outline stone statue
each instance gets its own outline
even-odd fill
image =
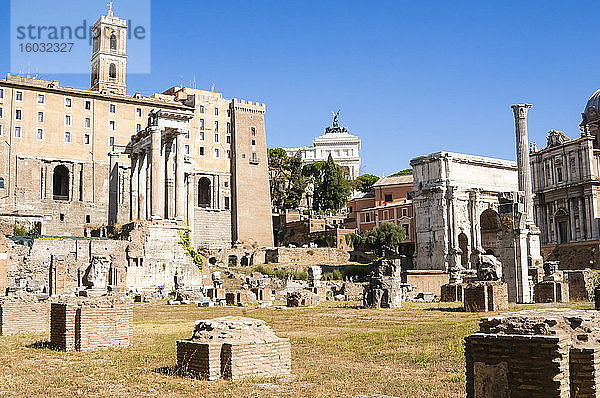
[[[108,284],[108,273],[111,266],[111,262],[110,258],[103,256],[93,256],[90,264],[88,268],[86,269],[83,280],[83,285],[90,289],[103,289],[107,288]]]
[[[462,272],[464,269],[462,266],[458,265],[459,266],[454,266],[449,268],[449,282],[452,283],[462,283],[463,279],[462,278]]]
[[[478,280],[485,281],[497,281],[502,279],[502,264],[494,255],[488,254],[478,254],[477,271],[477,276]]]
[[[332,125],[334,129],[336,129],[340,127],[339,124],[339,116],[340,112],[338,109],[338,112],[332,113],[333,117],[333,121]]]
[[[157,110],[151,109],[153,110],[149,111],[148,118],[148,127],[153,126],[157,126],[158,124],[158,118],[160,111],[161,110]]]
[[[550,130],[548,134],[547,141],[547,146],[550,147],[558,146],[564,143],[565,142],[570,140],[569,138],[564,132],[556,130]]]

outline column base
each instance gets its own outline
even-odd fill
[[[150,220],[155,221],[163,220],[163,217],[157,216],[152,216],[151,215]]]

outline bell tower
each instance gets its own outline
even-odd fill
[[[103,15],[94,25],[92,32],[93,36],[93,49],[91,61],[91,90],[123,95],[126,95],[126,75],[127,55],[126,51],[127,29],[127,22],[114,15],[112,1],[110,1],[107,15]]]

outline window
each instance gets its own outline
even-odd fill
[[[14,129],[14,135],[16,138],[20,138],[21,136],[21,127],[17,126]]]
[[[136,108],[136,117],[142,117],[142,109],[140,108]]]
[[[37,120],[39,123],[43,123],[44,121],[44,112],[37,112]]]
[[[199,134],[199,140],[203,141],[205,138],[205,136],[204,131],[200,131]]]
[[[231,150],[227,150],[226,152],[228,160],[229,159],[231,159]]]
[[[86,215],[85,218],[85,223],[90,224],[91,222],[91,217],[90,215]]]
[[[199,155],[201,156],[205,156],[205,147],[201,146],[200,148],[199,146]]]
[[[37,97],[37,103],[40,104],[44,104],[45,102],[45,95],[43,94],[38,94]]]
[[[371,221],[370,213],[366,213],[365,216],[365,222],[370,223]]]
[[[219,148],[215,148],[214,151],[214,157],[216,158],[220,158],[220,152]]]
[[[227,133],[231,133],[232,129],[231,128],[231,123],[229,122],[227,122]]]
[[[251,158],[251,162],[256,163],[258,163],[258,159],[257,154],[256,152],[253,152]]]
[[[5,182],[4,178],[0,177],[0,189],[5,189]]]
[[[65,132],[64,135],[64,142],[66,143],[70,143],[71,141],[71,133],[69,132]]]
[[[252,146],[256,146],[256,140],[252,139],[254,140],[251,140],[251,144]]]
[[[69,200],[69,171],[65,165],[59,165],[54,168],[53,173],[53,200]],[[64,216],[65,215],[61,214],[61,221],[64,220]]]
[[[88,133],[84,134],[84,137],[83,142],[85,145],[89,145],[90,143],[90,134],[86,134]]]
[[[219,142],[219,135],[220,134],[216,133],[214,135],[214,142],[217,143]]]
[[[113,50],[117,50],[117,38],[115,34],[113,32],[110,37],[110,49]]]
[[[109,112],[112,113],[116,113],[116,104],[109,104]]]
[[[251,134],[252,136],[256,136],[256,129],[255,127],[251,127],[250,130],[251,130]]]
[[[406,237],[407,237],[408,240],[409,237],[409,232],[410,232],[409,228],[409,224],[403,224],[402,227],[404,228]]]
[[[562,182],[563,180],[562,172],[562,168],[558,167],[556,170],[557,174],[557,182]]]
[[[226,138],[226,142],[227,144],[231,144],[231,135],[227,135]]]
[[[198,182],[198,207],[202,207],[205,208],[210,207],[211,203],[211,184],[209,179],[205,177],[201,177]]]
[[[72,99],[70,98],[65,98],[65,107],[70,108],[72,107]]]
[[[109,121],[109,130],[114,131],[116,131],[116,121]]]
[[[219,127],[219,122],[217,121],[214,122],[214,127],[215,131],[218,131]]]
[[[229,182],[228,181],[224,181],[224,187],[227,187],[225,188],[229,187]]]
[[[227,109],[227,117],[231,117],[231,110],[229,109]]]
[[[15,120],[22,120],[22,110],[20,109],[16,109],[15,112]]]
[[[91,128],[91,118],[87,117],[84,120],[84,127],[87,128]]]
[[[202,105],[200,105],[199,108],[199,113],[204,113],[205,111],[205,107]]]
[[[44,135],[44,133],[43,129],[39,128],[37,130],[36,137],[38,140],[42,140]]]
[[[3,118],[3,109],[4,108],[0,107],[0,119]]]
[[[199,119],[199,128],[200,130],[204,130],[205,126],[205,122],[204,119]]]
[[[0,136],[4,135],[3,134],[3,125],[0,125]]]
[[[59,216],[60,221],[63,222],[65,221],[65,216],[62,212]],[[57,200],[61,200],[59,199],[54,199]]]
[[[214,115],[217,116],[219,115],[219,110],[218,108],[214,108]]]
[[[190,153],[190,146],[188,145],[184,145],[184,153],[185,155],[189,155]]]
[[[136,124],[136,132],[140,132],[142,129],[142,125],[140,124]]]
[[[391,194],[385,194],[384,197],[384,201],[387,202],[392,202],[393,198],[393,195]]]
[[[23,101],[23,92],[21,91],[16,91],[15,94],[15,100],[18,101]]]
[[[408,210],[407,208],[403,208],[402,211],[402,216],[404,217],[408,217]]]
[[[86,100],[84,104],[84,109],[87,110],[91,110],[91,101],[87,100]]]
[[[229,197],[225,197],[224,200],[224,206],[226,210],[229,210],[230,208],[230,199]]]
[[[116,64],[112,63],[109,66],[109,78],[116,79],[117,77],[117,71]]]
[[[113,136],[109,137],[109,146],[114,146],[115,144],[115,137],[111,137]]]
[[[4,97],[4,89],[0,89],[0,99],[3,99]]]
[[[190,135],[189,130],[185,130],[187,131],[184,133],[184,138],[186,139],[190,139]]]
[[[65,125],[67,126],[71,126],[71,115],[65,115]]]

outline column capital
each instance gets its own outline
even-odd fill
[[[524,119],[527,118],[528,109],[532,107],[532,104],[515,104],[510,107],[514,110],[513,111],[515,116],[515,118],[520,118]]]

